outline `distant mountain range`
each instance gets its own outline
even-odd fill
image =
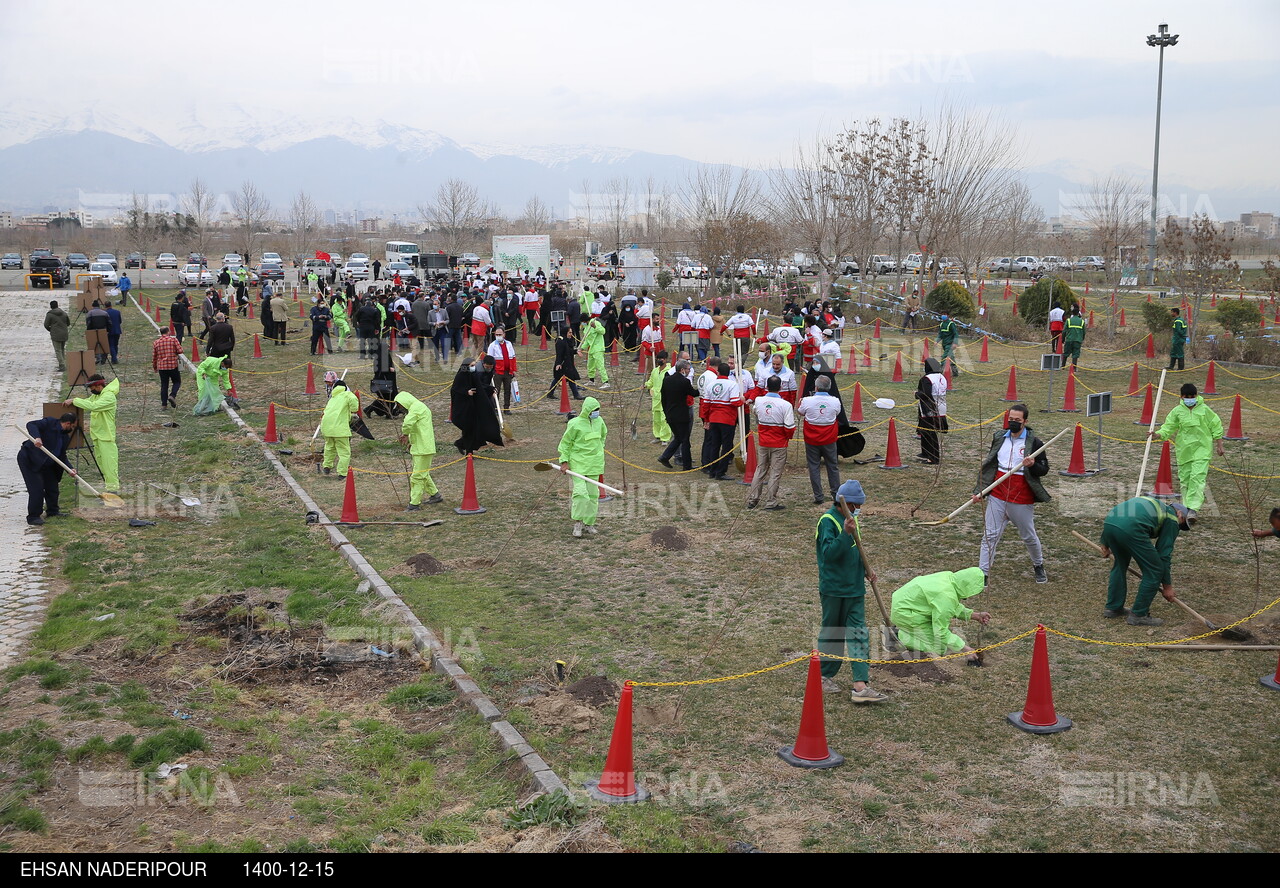
[[[371,124],[349,119],[316,120],[249,111],[238,106],[224,106],[200,116],[190,111],[147,127],[118,115],[82,111],[66,117],[14,108],[0,109],[0,209],[34,213],[48,206],[76,209],[83,194],[184,193],[197,175],[216,192],[232,192],[245,180],[253,181],[281,212],[302,189],[323,209],[358,210],[365,215],[409,215],[445,181],[454,177],[471,183],[506,212],[518,215],[528,198],[537,194],[559,218],[575,214],[587,182],[594,192],[606,192],[609,180],[627,178],[634,193],[643,191],[648,179],[676,190],[700,162],[682,157],[592,145],[528,146],[460,143],[437,132],[380,121]],[[1199,189],[1168,182],[1160,188],[1180,214],[1210,210],[1222,219],[1253,210],[1280,210],[1280,189]],[[1048,217],[1059,215],[1064,197],[1082,192],[1092,175],[1066,161],[1055,161],[1026,171],[1026,180]],[[1142,182],[1150,172],[1127,170]]]

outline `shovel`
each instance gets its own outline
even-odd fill
[[[123,508],[124,500],[117,494],[109,492],[100,492],[93,487],[65,463],[44,447],[40,446],[41,450],[60,467],[69,473],[92,494],[101,499],[104,505],[113,508]],[[14,425],[28,441],[35,441],[23,426]]]
[[[493,395],[493,400],[499,423],[501,435],[505,441],[511,442],[516,441],[513,433],[506,427],[502,410],[496,392]]]
[[[606,492],[618,496],[626,496],[625,492],[602,483],[597,480],[575,472],[563,468],[559,465],[549,461],[536,463],[534,469],[541,472],[550,471],[562,471],[566,474],[588,482],[596,486]]]
[[[309,526],[328,526],[348,528],[370,526],[395,526],[428,528],[443,525],[444,521],[438,520],[424,522],[373,521],[363,521],[347,523],[339,522],[315,522]]]
[[[969,499],[954,511],[940,520],[929,522],[923,522],[921,526],[939,526],[947,523],[953,518],[973,504],[973,500]],[[999,477],[978,494],[979,498],[984,497],[1006,480],[1014,476],[1015,472],[1011,471]],[[1041,454],[1055,441],[1070,429],[1064,428],[1031,454],[1026,455],[1026,458],[1033,458]]]
[[[202,505],[201,500],[197,498],[182,496],[158,485],[152,484],[147,485],[162,492],[171,497],[178,498],[185,507],[197,507]]]
[[[900,650],[900,644],[897,633],[897,628],[893,625],[888,612],[880,595],[876,581],[869,580],[873,593],[883,617],[885,625],[882,630],[882,641],[887,651],[894,652]],[[853,537],[863,560],[864,568],[871,570],[860,537],[860,533],[855,519]],[[841,511],[847,518],[853,518],[852,513],[843,497],[838,496],[837,500]]]

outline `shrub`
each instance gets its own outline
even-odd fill
[[[1237,335],[1258,329],[1263,315],[1255,302],[1249,301],[1221,300],[1216,308],[1217,320],[1230,334]]]
[[[672,273],[666,269],[660,269],[656,275],[656,282],[660,290],[664,291],[670,288],[674,280]]]
[[[1148,303],[1144,302],[1141,306],[1145,324],[1152,334],[1161,334],[1171,330],[1173,321],[1173,314],[1161,304],[1154,302]]]
[[[975,317],[976,307],[972,296],[962,285],[955,281],[942,281],[926,295],[924,308],[937,313],[946,313],[952,317],[966,320]]]
[[[1064,281],[1055,278],[1045,277],[1025,291],[1019,298],[1019,307],[1021,315],[1027,324],[1033,327],[1041,328],[1046,325],[1050,308],[1050,292],[1052,289],[1052,298],[1069,314],[1072,306],[1079,304],[1079,299],[1073,290]]]

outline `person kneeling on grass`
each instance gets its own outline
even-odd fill
[[[229,369],[232,365],[231,356],[207,356],[197,367],[195,373],[198,397],[197,402],[193,408],[192,415],[199,416],[210,415],[218,412],[224,400],[229,401],[234,409],[239,404],[225,395],[229,385]]]
[[[869,646],[865,615],[866,579],[876,580],[875,574],[868,570],[854,538],[858,513],[867,498],[859,481],[849,479],[837,489],[837,503],[821,516],[815,531],[815,539],[822,621],[818,642],[819,650],[828,654],[849,656],[854,679],[851,700],[858,704],[885,702],[887,696],[869,686]],[[842,660],[823,658],[821,664],[824,693],[838,693],[841,689],[835,680],[841,669]],[[838,499],[844,499],[855,517],[846,518],[839,508]]]
[[[960,602],[982,592],[985,585],[985,577],[980,567],[974,567],[955,572],[944,571],[917,577],[892,593],[891,619],[898,628],[899,641],[904,648],[936,656],[961,652],[968,654],[966,661],[975,662],[979,659],[963,638],[950,629],[952,619],[975,620],[986,626],[992,616],[986,612],[975,612]]]

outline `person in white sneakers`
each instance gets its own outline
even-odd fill
[[[1032,564],[1035,581],[1042,584],[1049,582],[1043,560],[1043,548],[1034,524],[1034,505],[1051,499],[1041,480],[1049,471],[1049,461],[1044,452],[1034,458],[1027,456],[1044,446],[1027,425],[1028,407],[1020,403],[1010,408],[1007,414],[1008,429],[995,432],[990,449],[981,466],[978,491],[984,489],[999,476],[1013,475],[988,494],[985,518],[985,531],[981,542],[979,566],[985,579],[993,566],[994,555],[1008,523],[1015,524],[1025,545]],[[973,498],[975,503],[981,499],[976,491]]]
[[[755,400],[752,410],[757,419],[759,446],[757,450],[758,461],[755,474],[748,494],[746,505],[748,509],[755,509],[763,495],[765,502],[764,509],[770,511],[782,510],[786,507],[777,501],[777,493],[786,462],[788,446],[796,430],[796,421],[793,406],[780,396],[781,382],[780,377],[770,376],[767,381],[765,394]]]
[[[841,411],[840,400],[830,394],[830,379],[824,375],[816,378],[814,394],[801,400],[796,411],[804,421],[803,437],[805,442],[806,460],[815,504],[825,503],[829,498],[822,490],[820,467],[825,461],[831,497],[841,485],[837,458],[838,417]]]

